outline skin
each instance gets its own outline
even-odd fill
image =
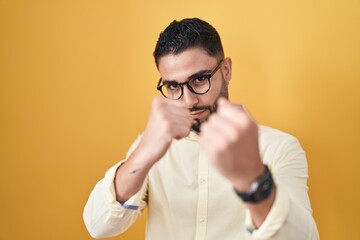
[[[188,136],[194,119],[209,119],[202,124],[199,139],[200,145],[207,155],[210,161],[219,171],[225,177],[230,180],[237,191],[249,191],[251,183],[265,171],[262,163],[259,151],[258,134],[258,126],[256,122],[242,105],[230,103],[227,99],[220,96],[227,96],[227,86],[231,80],[232,68],[231,58],[225,58],[219,70],[213,75],[209,92],[203,95],[197,95],[189,91],[185,85],[183,96],[178,100],[173,100],[162,97],[157,97],[153,99],[149,118],[142,138],[138,146],[123,165],[118,168],[115,178],[115,185],[116,197],[119,202],[124,202],[139,191],[151,167],[165,155],[173,139],[180,139]],[[210,56],[201,48],[192,48],[176,55],[167,55],[160,58],[159,69],[162,79],[169,80],[174,80],[180,83],[184,82],[192,75],[203,70],[212,71],[221,60]],[[273,191],[269,198],[257,204],[247,204],[255,226],[260,227],[271,208],[275,198],[275,191]],[[216,101],[218,107],[216,112],[212,114],[207,110],[192,112],[188,110],[195,106],[206,106],[215,104]]]

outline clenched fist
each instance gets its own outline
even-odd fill
[[[190,111],[184,102],[168,99],[161,97],[155,97],[152,103],[150,114],[144,134],[139,146],[146,154],[151,161],[155,162],[161,159],[168,149],[173,139],[180,139],[188,136],[193,120],[190,115]]]
[[[218,102],[217,112],[211,115],[207,121],[201,127],[200,143],[207,155],[210,161],[224,176],[230,180],[238,191],[249,191],[250,183],[263,173],[264,169],[259,152],[258,133],[258,125],[243,106],[233,104],[221,97]]]

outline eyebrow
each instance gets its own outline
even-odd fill
[[[211,70],[202,70],[198,72],[193,74],[187,78],[188,79],[184,82],[186,82],[192,79],[197,79],[195,78],[201,77],[205,75],[209,75],[211,72]],[[182,84],[180,83],[175,80],[168,80],[164,79],[162,80],[163,84]]]

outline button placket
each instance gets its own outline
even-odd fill
[[[198,200],[197,215],[196,240],[205,239],[206,234],[207,220],[208,197],[208,162],[203,153],[201,151],[199,156],[198,173]]]

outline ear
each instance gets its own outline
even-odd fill
[[[232,62],[231,58],[228,57],[224,59],[222,65],[222,69],[221,67],[223,75],[223,76],[226,82],[229,83],[231,79],[232,75]]]

